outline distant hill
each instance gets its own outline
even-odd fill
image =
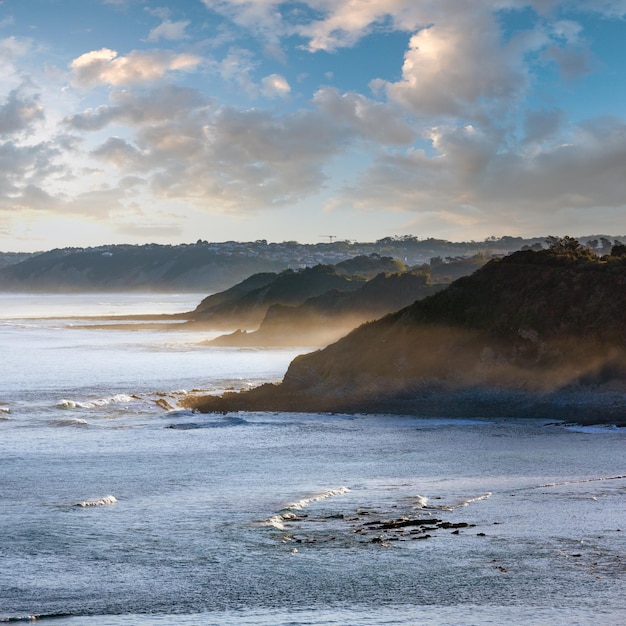
[[[492,260],[470,276],[459,279],[442,291],[369,324],[365,324],[331,346],[293,360],[281,385],[266,385],[250,392],[203,399],[198,406],[204,411],[255,410],[378,412],[405,412],[429,415],[548,417],[581,421],[626,421],[626,245],[614,245],[611,255],[600,258],[571,238],[554,241],[549,250],[516,252],[502,259]]]
[[[5,252],[0,252],[0,268],[3,268],[21,262],[34,255],[34,253]]]
[[[237,331],[210,341],[210,345],[250,347],[291,346],[320,346],[335,341],[357,326],[404,307],[418,299],[434,294],[445,286],[430,284],[428,275],[406,271],[395,273],[380,273],[354,290],[342,291],[334,289],[306,300],[298,306],[275,304],[269,307],[259,328],[254,332]]]
[[[262,271],[279,271],[286,267],[283,261],[214,252],[205,245],[163,246],[152,245],[138,246],[127,246],[121,245],[103,248],[77,249],[61,249],[30,256],[19,262],[0,268],[0,291],[61,292],[126,291],[136,290],[155,291],[199,291],[210,292],[228,287],[250,275]]]
[[[227,291],[205,299],[189,316],[193,321],[194,326],[201,326],[209,330],[234,329],[254,329],[259,326],[271,306],[279,305],[298,306],[309,298],[334,290],[345,292],[356,290],[366,282],[367,278],[339,273],[334,266],[324,265],[317,265],[297,271],[287,270],[275,275],[267,273],[250,277]]]

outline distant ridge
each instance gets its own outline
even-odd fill
[[[60,292],[131,291],[184,291],[209,293],[226,289],[255,273],[276,272],[321,264],[335,265],[354,257],[376,255],[396,258],[410,268],[424,263],[431,266],[431,275],[438,283],[468,272],[465,260],[458,269],[458,260],[476,255],[476,266],[481,265],[480,256],[502,255],[528,247],[541,247],[546,238],[491,237],[481,242],[457,242],[408,236],[386,237],[375,242],[362,243],[337,240],[331,243],[303,244],[296,242],[269,243],[265,241],[211,243],[201,240],[191,244],[169,245],[114,245],[89,248],[67,248],[32,254],[24,253],[0,253],[0,291]],[[604,254],[610,249],[614,237],[599,235],[580,239]]]

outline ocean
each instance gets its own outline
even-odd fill
[[[411,416],[271,413],[200,415],[183,408],[189,394],[214,393],[280,380],[291,360],[304,349],[257,350],[200,346],[211,334],[145,328],[92,328],[92,316],[179,312],[193,309],[205,294],[0,294],[0,622],[51,620],[57,626],[256,625],[383,625],[590,624],[608,626],[626,623],[626,431],[608,426],[579,427],[551,420],[448,419]]]

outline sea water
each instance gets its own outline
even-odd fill
[[[304,350],[251,350],[201,345],[210,335],[175,328],[159,331],[149,326],[94,328],[90,316],[174,312],[194,309],[203,294],[2,295],[0,301],[0,622],[53,618],[56,625],[240,625],[577,624],[618,625],[626,622],[626,432],[610,427],[582,428],[548,420],[446,419],[415,416],[252,413],[201,416],[183,407],[189,395],[234,390],[281,379],[291,359]]]

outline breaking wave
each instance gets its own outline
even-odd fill
[[[285,509],[290,510],[301,510],[307,507],[311,503],[327,499],[334,496],[343,495],[351,490],[347,487],[343,486],[336,489],[328,490],[312,496],[303,498],[299,500],[286,505]]]
[[[106,506],[115,504],[118,500],[113,495],[109,495],[104,497],[96,499],[88,500],[78,502],[73,506],[85,508],[90,507]]]
[[[70,410],[73,409],[89,409],[103,407],[111,404],[128,403],[132,402],[137,398],[130,395],[124,394],[116,394],[107,397],[86,401],[78,401],[67,399],[61,399],[56,405],[57,408]]]
[[[64,419],[62,420],[57,420],[53,422],[54,426],[61,427],[80,427],[89,426],[88,422],[84,419]]]
[[[48,614],[30,614],[11,616],[0,616],[0,623],[16,623],[31,622],[49,619],[57,619],[65,617],[70,617],[71,613],[52,613]]]
[[[343,486],[336,489],[330,489],[311,496],[305,497],[288,504],[278,513],[262,521],[262,525],[271,526],[282,531],[285,527],[284,522],[290,521],[298,519],[298,515],[293,511],[300,511],[306,508],[309,504],[348,493],[351,490],[347,487]]]
[[[477,496],[464,499],[457,502],[453,504],[444,504],[436,506],[423,504],[425,505],[418,508],[423,508],[429,510],[452,511],[459,508],[463,508],[468,506],[472,503],[488,499],[492,496],[492,492],[487,492],[487,493]]]

